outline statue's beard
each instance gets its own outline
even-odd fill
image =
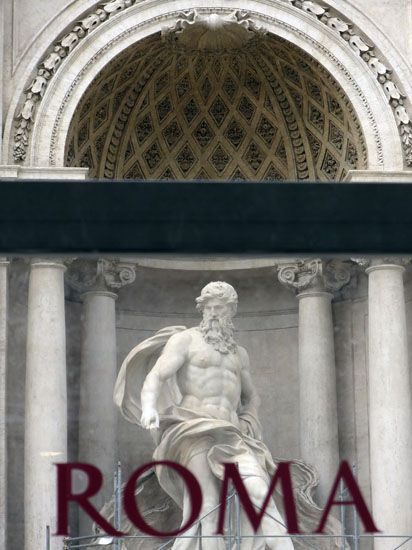
[[[234,339],[234,326],[230,317],[222,317],[215,318],[206,318],[205,316],[199,326],[199,328],[206,342],[212,346],[217,351],[224,354],[235,353],[237,349],[237,345]]]

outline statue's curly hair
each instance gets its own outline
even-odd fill
[[[238,296],[234,288],[229,284],[225,282],[221,281],[216,281],[208,283],[202,290],[200,296],[196,298],[196,307],[198,311],[202,312],[205,304],[208,300],[214,298],[218,298],[224,300],[228,304],[233,306],[235,312],[237,307],[238,301]]]

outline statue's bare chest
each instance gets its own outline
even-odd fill
[[[216,350],[210,345],[201,341],[190,350],[189,358],[189,364],[199,369],[209,369],[213,367],[219,368],[222,372],[226,370],[233,373],[238,373],[240,366],[240,359],[238,353],[222,353]]]
[[[221,353],[217,351],[210,345],[199,339],[191,348],[188,355],[188,360],[185,366],[179,371],[178,378],[179,382],[184,393],[189,394],[203,400],[206,399],[222,398],[223,396],[231,401],[235,402],[239,399],[240,393],[240,380],[241,362],[238,353]]]

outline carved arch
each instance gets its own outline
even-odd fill
[[[368,168],[375,169],[400,170],[404,165],[402,150],[396,121],[384,90],[371,72],[365,75],[364,61],[344,40],[336,41],[336,30],[326,24],[315,14],[280,0],[264,1],[238,1],[235,7],[249,12],[258,26],[263,26],[270,32],[290,41],[317,59],[334,77],[351,100],[361,123],[367,146],[369,163]],[[121,7],[108,20],[95,28],[91,34],[76,42],[72,52],[62,62],[45,90],[39,80],[35,84],[41,88],[42,100],[38,107],[30,138],[27,144],[27,164],[48,165],[64,165],[64,145],[71,118],[82,95],[99,70],[118,54],[132,43],[160,30],[165,25],[173,23],[179,12],[169,12],[168,2],[162,1],[149,7],[147,2],[136,3],[132,0],[117,0],[116,5]],[[7,124],[5,140],[11,162],[14,136],[10,115]],[[228,0],[220,4],[220,10],[227,13],[235,8]],[[187,2],[181,2],[182,10],[190,7]],[[276,11],[268,8],[268,4],[276,7]],[[217,11],[205,8],[204,12]],[[108,2],[114,7],[115,2]]]

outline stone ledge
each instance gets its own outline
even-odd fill
[[[71,180],[84,180],[88,178],[89,168],[65,167],[43,167],[29,166],[7,165],[0,165],[0,180],[5,179],[36,179]]]
[[[350,170],[344,182],[347,183],[391,183],[389,182],[398,183],[412,183],[412,170],[395,171],[355,170]]]

